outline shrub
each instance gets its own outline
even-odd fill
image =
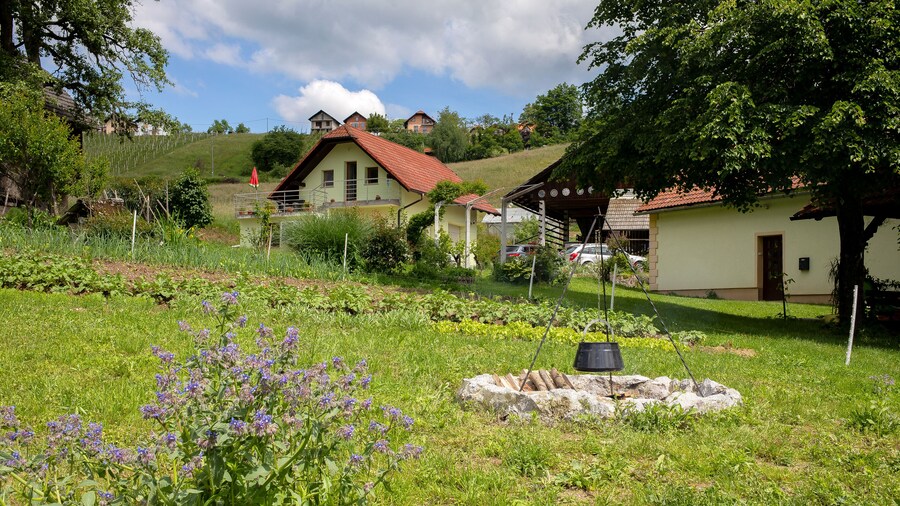
[[[80,228],[86,233],[93,236],[107,238],[116,238],[130,241],[134,225],[136,237],[152,237],[154,234],[154,227],[139,215],[135,224],[133,215],[123,212],[115,212],[107,214],[96,214],[86,219]]]
[[[413,420],[391,405],[376,409],[371,398],[357,398],[368,389],[371,379],[364,359],[351,367],[340,357],[299,369],[301,340],[296,328],[288,328],[283,339],[275,339],[273,330],[261,324],[257,330],[257,348],[246,354],[234,340],[244,329],[248,318],[236,314],[237,292],[224,294],[219,310],[204,301],[204,309],[218,320],[217,336],[179,321],[179,327],[193,339],[197,352],[179,364],[172,353],[153,347],[153,353],[160,361],[155,401],[140,408],[144,418],[157,422],[158,432],[149,435],[134,448],[123,448],[105,441],[101,424],[83,422],[77,414],[66,415],[48,423],[47,444],[38,445],[32,430],[19,424],[13,407],[0,407],[0,426],[5,436],[0,442],[0,496],[17,504],[44,503],[89,504],[365,504],[405,458],[417,458],[423,449],[409,444],[399,448],[397,438],[412,428]]]
[[[532,262],[534,266],[534,273],[535,281],[542,282],[555,282],[560,278],[565,262],[552,246],[546,245],[537,248],[533,256],[517,257],[509,259],[503,264],[496,266],[493,274],[495,280],[516,283],[528,282],[531,276]]]
[[[170,189],[170,210],[175,220],[184,228],[202,228],[212,223],[212,211],[209,199],[209,193],[205,183],[196,169],[188,169],[179,176],[172,185]]]
[[[319,256],[327,261],[342,263],[344,254],[345,237],[347,237],[347,259],[348,267],[355,267],[361,264],[362,256],[362,250],[371,234],[371,223],[352,210],[341,212],[333,212],[323,216],[315,215],[305,216],[285,230],[285,240],[290,247],[300,252],[308,255]]]
[[[374,229],[363,247],[361,253],[366,269],[371,272],[382,272],[389,273],[396,272],[406,260],[409,253],[405,230],[389,226],[386,222],[380,221],[375,224]]]
[[[478,224],[478,239],[472,249],[476,262],[479,268],[483,269],[491,265],[496,264],[499,257],[500,245],[499,236],[490,233],[483,224]]]

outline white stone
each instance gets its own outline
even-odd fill
[[[523,392],[496,385],[491,374],[483,374],[475,377],[464,379],[456,398],[465,405],[473,405],[494,411],[503,416],[529,417],[535,414],[544,420],[570,419],[579,415],[587,415],[609,418],[616,415],[617,402],[610,398],[609,377],[605,375],[574,375],[568,376],[576,390],[558,389],[540,392]],[[643,376],[632,375],[628,376],[612,376],[614,393],[628,395],[619,405],[638,412],[655,403],[675,404],[699,414],[725,409],[743,404],[740,392],[708,379],[702,380],[698,390],[690,379],[678,380],[662,377],[651,379]]]

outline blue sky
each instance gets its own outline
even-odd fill
[[[226,119],[234,126],[243,122],[255,132],[283,123],[299,131],[309,131],[308,117],[321,108],[341,120],[354,111],[385,114],[391,119],[407,117],[420,108],[434,117],[446,105],[468,119],[488,113],[500,117],[508,113],[517,118],[524,105],[562,81],[580,85],[597,73],[575,63],[583,45],[607,36],[607,31],[585,29],[597,0],[525,1],[423,1],[396,0],[390,4],[359,0],[295,1],[195,0],[191,2],[145,2],[137,7],[133,22],[158,34],[171,56],[167,72],[174,85],[160,93],[144,91],[143,98],[203,132],[214,119]]]

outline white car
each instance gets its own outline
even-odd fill
[[[571,245],[564,251],[563,255],[571,262],[578,260],[578,265],[585,265],[597,262],[605,262],[614,256],[615,252],[609,248],[606,244],[590,243],[586,243],[582,250],[582,244],[577,244]],[[643,270],[646,265],[646,258],[641,256],[629,254],[626,253],[630,264],[637,270]],[[579,258],[579,252],[581,253]]]

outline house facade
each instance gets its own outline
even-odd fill
[[[339,126],[340,122],[336,119],[322,110],[320,110],[309,118],[311,125],[310,133],[313,134],[330,132]]]
[[[648,260],[651,290],[658,292],[703,297],[714,295],[722,298],[744,300],[781,300],[783,285],[791,302],[829,303],[833,284],[828,277],[833,263],[840,255],[837,218],[791,221],[791,217],[810,202],[810,194],[800,191],[791,196],[775,195],[761,199],[759,207],[748,213],[725,207],[708,193],[697,190],[686,194],[664,193],[637,210],[649,216],[650,235]],[[895,229],[900,221],[888,219],[869,242],[864,261],[872,276],[885,279],[900,279],[900,253]]]
[[[367,118],[358,112],[354,112],[344,120],[344,124],[363,130],[367,130]]]
[[[416,133],[421,133],[425,134],[429,133],[434,129],[435,121],[423,111],[419,110],[404,122],[403,127],[409,131]]]
[[[330,213],[351,209],[363,215],[385,219],[389,223],[399,225],[407,217],[435,206],[425,195],[440,181],[462,182],[459,176],[436,159],[348,125],[342,125],[322,138],[271,193],[254,193],[235,196],[235,209],[241,230],[241,245],[248,246],[259,236],[261,223],[259,216],[260,206],[267,206],[271,212],[269,220],[275,225],[275,244],[290,223],[309,213]],[[444,216],[438,225],[455,241],[463,240],[468,228],[470,240],[476,240],[478,213],[497,213],[496,209],[482,200],[467,206],[476,196],[466,195],[445,206]],[[468,213],[470,226],[466,227]]]

